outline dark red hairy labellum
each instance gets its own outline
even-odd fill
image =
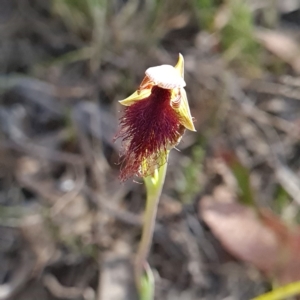
[[[178,115],[170,105],[171,97],[171,90],[164,89],[157,86],[154,86],[149,97],[138,101],[132,105],[125,108],[123,115],[120,119],[120,130],[114,139],[122,138],[123,154],[121,172],[119,177],[122,182],[135,175],[144,177],[153,174],[154,170],[166,162],[166,151],[176,145],[179,141],[183,133],[182,125],[181,127]],[[140,167],[143,163],[143,168]]]

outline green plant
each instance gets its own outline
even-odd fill
[[[164,65],[150,68],[146,70],[146,75],[136,92],[124,100],[119,102],[126,106],[123,115],[120,120],[120,130],[115,138],[122,138],[123,142],[123,150],[124,158],[120,176],[122,182],[133,176],[137,175],[143,178],[146,186],[147,195],[141,240],[135,261],[134,269],[136,286],[141,300],[151,300],[154,296],[154,282],[151,269],[148,265],[147,260],[148,255],[151,245],[155,223],[157,208],[165,179],[166,174],[169,151],[179,143],[184,132],[185,128],[195,131],[184,87],[186,85],[184,79],[184,63],[182,55],[179,55],[179,60],[175,67],[168,65]]]

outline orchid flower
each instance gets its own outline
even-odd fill
[[[120,130],[114,139],[122,138],[122,150],[123,158],[120,176],[120,180],[124,181],[135,175],[142,177],[150,176],[161,166],[166,163],[168,151],[176,146],[180,141],[185,129],[195,131],[193,120],[191,116],[186,94],[184,87],[186,86],[184,79],[184,61],[183,56],[179,53],[179,58],[177,63],[174,67],[170,65],[164,65],[148,68],[145,73],[145,76],[137,91],[127,98],[118,102],[126,107],[120,121]]]

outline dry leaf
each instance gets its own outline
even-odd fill
[[[235,196],[226,185],[220,185],[215,188],[211,196],[204,196],[200,201],[200,212],[203,219],[223,245],[232,255],[244,261],[252,264],[267,275],[277,279],[280,284],[285,284],[300,280],[300,228],[298,227],[292,230],[282,223],[280,219],[269,211],[260,210],[256,211],[250,207],[245,206],[235,201]]]
[[[270,30],[265,30],[259,29],[261,30],[257,30],[255,35],[258,41],[268,50],[277,56],[282,60],[287,63],[293,68],[295,72],[300,73],[300,55],[299,46],[292,38],[283,33]]]
[[[229,193],[225,186],[218,187],[219,191],[214,197],[206,196],[200,200],[200,212],[203,218],[214,234],[229,252],[240,259],[247,262],[251,263],[261,270],[268,273],[272,271],[279,255],[279,242],[275,234],[270,228],[259,221],[258,217],[251,208],[246,207],[233,201],[229,201]]]
[[[283,251],[282,260],[281,266],[278,268],[276,277],[278,281],[282,285],[300,280],[300,254],[299,256],[300,250],[300,229],[298,226],[293,233],[291,232],[289,240],[286,246]]]
[[[219,31],[225,27],[228,23],[230,19],[231,15],[231,11],[228,6],[229,5],[224,5],[220,7],[216,13],[214,18],[213,27],[215,30]]]

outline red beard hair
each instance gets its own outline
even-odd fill
[[[122,138],[122,164],[119,178],[122,182],[135,175],[145,177],[153,174],[155,170],[166,162],[166,152],[178,143],[183,133],[184,128],[180,123],[180,117],[171,106],[171,90],[161,88],[157,86],[153,86],[151,93],[147,98],[140,100],[125,108],[123,115],[120,119],[120,130],[114,139]]]

